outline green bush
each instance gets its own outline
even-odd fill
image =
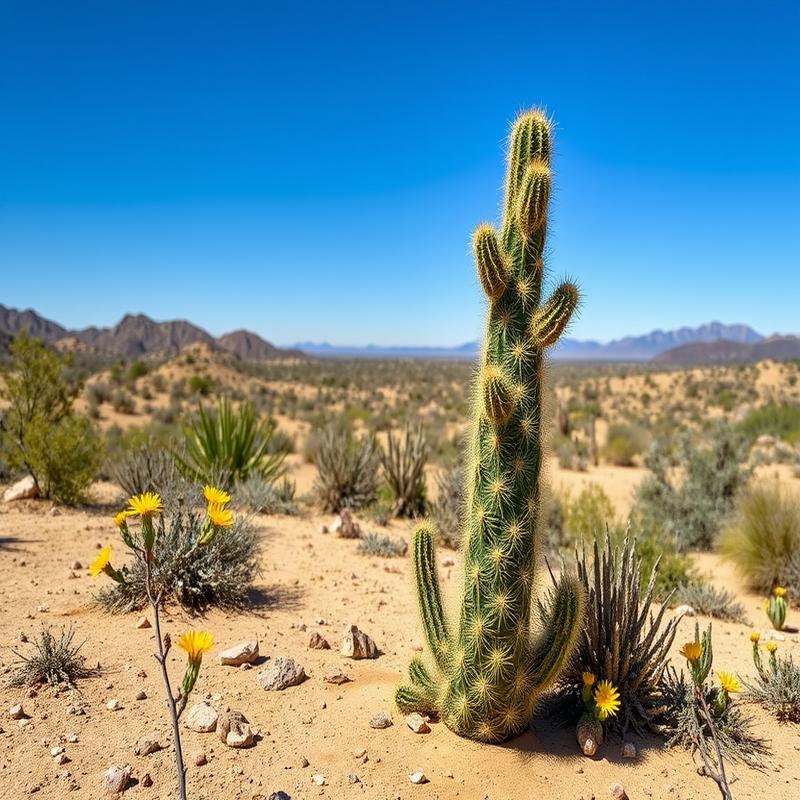
[[[379,454],[385,480],[392,492],[394,500],[392,510],[393,516],[413,517],[424,513],[426,501],[425,467],[428,455],[428,449],[421,425],[414,431],[407,424],[404,433],[396,437],[392,431],[388,432],[386,449],[380,449]]]
[[[460,459],[453,464],[440,470],[436,475],[437,493],[437,498],[432,508],[431,515],[436,527],[440,543],[456,551],[460,546],[465,501],[464,488],[465,479],[463,463]]]
[[[609,427],[606,444],[603,450],[604,457],[612,464],[619,466],[633,466],[634,458],[643,452],[647,443],[647,433],[637,426],[627,425],[614,425]]]
[[[793,444],[800,442],[800,405],[794,404],[785,404],[781,405],[772,403],[751,411],[739,425],[739,429],[749,442],[753,442],[759,435],[771,435]]]
[[[734,563],[750,588],[763,593],[769,593],[777,585],[788,587],[796,597],[800,592],[800,586],[796,582],[800,575],[794,575],[793,565],[800,549],[800,503],[791,495],[783,491],[776,485],[763,485],[757,484],[741,497],[737,505],[735,515],[728,526],[723,531],[719,541],[721,552]]]
[[[719,423],[712,432],[710,445],[703,449],[696,447],[687,434],[679,440],[677,452],[672,455],[669,440],[663,439],[657,440],[648,453],[644,463],[652,473],[644,479],[637,489],[632,516],[646,529],[660,531],[663,536],[676,542],[681,549],[694,548],[708,549],[714,544],[720,529],[732,511],[737,494],[746,482],[749,473],[740,464],[745,455],[741,437],[727,424]],[[683,479],[678,483],[670,467],[676,467]]]
[[[228,486],[246,479],[251,475],[257,475],[267,481],[273,481],[283,473],[285,453],[270,453],[270,445],[275,429],[275,422],[270,418],[259,420],[251,402],[242,403],[235,412],[229,398],[223,397],[218,400],[214,409],[208,411],[203,405],[199,406],[198,415],[184,427],[184,450],[175,454],[179,467],[188,477],[207,483],[222,484]]]
[[[102,445],[89,420],[74,414],[73,403],[81,389],[80,384],[70,383],[66,377],[72,361],[48,349],[41,342],[22,333],[10,345],[10,361],[3,369],[0,384],[0,397],[8,406],[0,424],[0,444],[11,471],[25,470],[31,474],[38,488],[40,496],[68,504],[76,503],[82,500],[102,461]]]
[[[616,512],[610,499],[601,487],[595,483],[588,483],[573,500],[570,492],[565,493],[562,501],[564,521],[564,531],[570,544],[574,544],[583,539],[591,541],[598,536],[602,541],[608,528],[615,530],[618,526],[615,517]]]

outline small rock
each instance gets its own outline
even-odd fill
[[[258,641],[254,640],[241,642],[223,651],[219,655],[221,664],[229,666],[240,666],[245,663],[252,663],[259,657],[259,646]]]
[[[135,700],[140,701],[147,699],[147,695],[145,691],[141,690],[135,695]]]
[[[51,517],[55,517],[60,516],[61,512],[59,508],[55,506],[54,506],[50,509],[49,513]]]
[[[77,743],[79,740],[78,735],[74,733],[69,733],[66,737],[66,742],[69,743]]]
[[[140,756],[145,756],[161,750],[162,746],[156,738],[150,735],[146,735],[139,738],[136,743],[134,750],[135,755]]]
[[[221,693],[217,692],[211,695],[211,700],[215,702],[219,702],[223,699],[223,695]]]
[[[217,728],[218,722],[218,714],[216,710],[207,703],[201,702],[196,704],[188,711],[185,726],[191,730],[196,732],[205,733],[213,732]]]
[[[28,717],[24,717],[18,721],[18,725],[20,729],[24,729],[28,727],[32,724],[32,720]]]
[[[329,527],[325,524],[324,523],[320,525],[319,530],[321,534],[328,534],[329,532]]]
[[[136,622],[136,629],[147,629],[151,628],[151,624],[147,616],[141,615]]]
[[[325,619],[323,618],[316,618],[315,620],[315,624],[321,626],[325,626],[327,623]]]
[[[62,752],[56,756],[54,760],[57,765],[62,766],[70,762],[71,760],[66,753]]]
[[[127,787],[130,781],[131,769],[129,765],[122,767],[114,765],[108,768],[104,774],[104,787],[107,793],[122,793]]]
[[[454,558],[446,557],[441,560],[441,566],[446,568],[449,567],[453,567],[455,564]]]
[[[418,770],[409,774],[409,779],[412,784],[423,784],[428,782],[428,778],[427,778],[422,770]]]
[[[322,786],[326,785],[326,781],[325,777],[321,774],[318,773],[311,776],[311,780],[318,786]]]
[[[269,691],[279,691],[300,684],[308,678],[302,666],[290,658],[279,656],[264,670],[257,675],[257,680],[263,689]]]
[[[371,728],[378,729],[384,729],[393,725],[391,715],[385,712],[379,712],[372,717],[369,723]]]
[[[352,772],[351,771],[348,775],[348,779],[350,784],[355,784],[360,783],[360,780],[356,773]]]
[[[34,498],[38,496],[38,490],[34,478],[29,475],[16,482],[4,491],[3,502],[12,502],[17,500]]]
[[[71,564],[71,569],[77,571],[81,570],[82,568],[82,563],[78,560],[74,560]]]
[[[330,644],[322,635],[315,631],[311,633],[308,643],[308,647],[312,649],[325,650],[330,649]]]
[[[10,707],[9,712],[11,719],[15,720],[19,720],[23,719],[27,717],[27,715],[23,708],[22,704],[16,704]]]
[[[269,796],[268,800],[291,800],[291,797],[285,792],[281,790],[273,793]]]
[[[51,748],[50,747],[50,752],[51,756],[55,757],[59,755],[64,752],[64,748],[59,746],[55,746]]]
[[[418,713],[411,713],[405,717],[408,727],[414,732],[420,734],[429,733],[431,729],[425,719]]]
[[[352,515],[349,509],[344,508],[339,513],[331,527],[331,531],[341,538],[346,538],[350,539],[361,538],[361,529],[357,522],[353,520]]]
[[[302,768],[306,768],[309,766],[309,762],[307,758],[303,757],[302,756],[300,763]]]
[[[106,703],[106,708],[111,711],[121,710],[122,706],[119,700],[115,698],[113,698]]]
[[[352,751],[352,755],[357,759],[359,759],[363,757],[366,753],[367,752],[365,748],[359,748]]]
[[[196,767],[202,766],[207,764],[207,756],[205,752],[201,751],[196,751],[192,756],[192,761]]]
[[[630,742],[624,742],[622,749],[622,758],[633,759],[637,758],[637,749],[634,743]]]
[[[377,655],[377,648],[373,640],[366,634],[361,631],[354,623],[346,627],[344,633],[341,646],[341,653],[343,656],[355,659],[375,658]]]
[[[148,788],[153,785],[153,780],[149,773],[145,773],[141,779],[141,783],[143,787]]]
[[[673,613],[679,618],[684,616],[691,617],[695,617],[695,611],[693,607],[687,604],[683,604],[676,607]]]
[[[614,783],[609,789],[611,796],[615,800],[628,800],[628,797],[622,784],[618,783]]]
[[[344,673],[338,670],[334,670],[325,674],[324,678],[324,682],[336,685],[341,685],[351,681],[350,677]]]
[[[234,710],[227,710],[220,714],[217,726],[217,732],[220,740],[228,746],[234,748],[247,748],[254,744],[254,735],[247,719],[241,712]]]

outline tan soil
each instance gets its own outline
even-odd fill
[[[416,647],[422,646],[408,558],[385,560],[358,555],[355,543],[319,533],[321,516],[302,518],[262,517],[257,522],[263,538],[263,570],[253,611],[237,614],[214,611],[197,620],[173,608],[164,623],[173,640],[189,627],[202,627],[214,633],[216,644],[206,659],[192,700],[219,693],[223,699],[213,705],[241,710],[261,734],[250,750],[230,750],[213,735],[184,731],[190,798],[249,800],[282,789],[294,799],[316,797],[512,799],[534,797],[570,800],[609,797],[609,785],[621,781],[631,798],[701,799],[719,797],[715,784],[699,775],[689,753],[665,750],[659,738],[633,739],[641,753],[635,761],[622,761],[619,743],[609,742],[594,761],[580,756],[571,731],[537,720],[532,731],[503,746],[480,745],[457,737],[437,722],[428,735],[413,734],[392,704],[392,693]],[[124,797],[165,800],[175,797],[174,766],[170,750],[139,758],[132,750],[139,735],[154,732],[165,746],[171,739],[157,666],[152,657],[154,631],[135,629],[136,615],[107,616],[91,603],[101,577],[94,582],[85,571],[101,544],[116,540],[109,509],[67,510],[50,517],[49,504],[29,501],[0,507],[0,658],[6,675],[21,631],[34,636],[42,625],[74,625],[90,664],[101,663],[103,675],[82,681],[74,698],[42,687],[34,698],[0,680],[0,796],[4,798],[102,798],[101,775],[110,764],[131,764],[137,780],[149,773],[153,787],[133,786]],[[737,765],[732,768],[734,797],[786,800],[800,796],[800,727],[780,724],[756,708],[757,730],[773,742],[774,758],[763,774]],[[255,679],[260,667],[243,671],[218,664],[218,651],[248,638],[258,638],[263,656],[289,655],[302,663],[311,679],[283,692],[262,692]],[[751,676],[749,627],[715,621],[715,666]],[[348,661],[337,653],[343,626],[354,622],[373,637],[383,654],[375,661]],[[738,593],[754,622],[764,623],[759,599],[742,591],[734,572],[712,555],[702,555],[697,564],[715,582]],[[57,767],[48,750],[73,731],[79,742],[64,745],[71,762]],[[34,722],[24,731],[8,715],[8,707],[21,701]],[[456,597],[459,571],[457,567],[441,569],[447,597]],[[387,730],[372,730],[368,720],[379,711],[391,712],[395,724]],[[307,639],[314,629],[327,636],[332,651],[308,650]],[[353,681],[337,688],[321,680],[329,669],[342,669]],[[183,652],[175,650],[168,661],[175,680],[183,673]],[[800,658],[798,634],[788,634],[782,649]],[[682,620],[676,646],[691,637],[694,620]],[[412,786],[407,774],[421,767],[431,782]],[[87,704],[86,716],[67,715],[66,707],[73,700]],[[210,763],[196,768],[191,754],[205,750]],[[393,523],[392,533],[409,537],[410,524]],[[122,710],[108,712],[105,703],[112,697],[121,701]],[[85,567],[70,578],[70,563],[78,558]],[[316,772],[328,779],[324,788],[311,783]],[[363,748],[369,757],[365,764],[352,753]],[[351,771],[362,781],[353,787],[347,780]],[[148,693],[145,701],[134,700],[139,689]],[[443,551],[439,555],[460,561],[457,554]],[[798,623],[797,612],[790,612],[790,624]]]

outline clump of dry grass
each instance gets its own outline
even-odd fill
[[[13,687],[46,683],[55,686],[62,684],[74,686],[77,680],[92,676],[97,671],[85,666],[85,657],[80,654],[84,642],[74,644],[75,630],[71,627],[62,630],[57,638],[48,627],[44,627],[31,643],[32,652],[25,654],[12,650],[20,660],[13,666],[10,683]]]

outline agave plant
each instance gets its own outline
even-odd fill
[[[256,475],[267,481],[273,481],[283,473],[285,452],[272,452],[271,441],[276,428],[273,419],[258,419],[253,405],[248,402],[242,403],[235,411],[228,397],[218,399],[215,410],[207,410],[201,403],[197,415],[184,429],[184,452],[174,454],[179,466],[189,478],[208,483],[215,483],[229,486],[252,475]]]
[[[424,471],[427,459],[427,446],[420,424],[414,432],[407,424],[403,434],[396,438],[392,432],[388,433],[386,449],[379,452],[385,478],[395,497],[393,508],[394,516],[412,517],[424,512],[426,488]]]
[[[667,616],[671,593],[655,612],[651,612],[658,568],[658,560],[653,568],[644,594],[640,594],[641,564],[635,552],[635,540],[626,538],[620,548],[615,548],[607,535],[602,551],[596,538],[593,545],[593,562],[587,561],[586,548],[575,554],[578,577],[586,592],[587,602],[586,614],[574,655],[561,681],[562,694],[578,708],[585,672],[611,682],[620,692],[621,712],[608,720],[608,727],[623,732],[631,726],[638,734],[657,727],[656,719],[663,703],[661,688],[670,647],[675,637],[678,618]]]

